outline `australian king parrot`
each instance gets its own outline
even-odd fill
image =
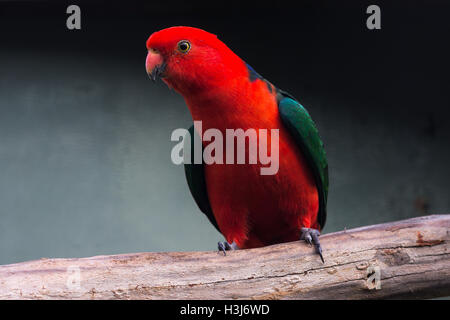
[[[185,163],[185,172],[189,188],[198,206],[226,240],[218,243],[218,249],[226,255],[226,250],[253,248],[302,239],[313,245],[323,262],[323,255],[319,240],[319,235],[325,224],[327,212],[328,178],[328,165],[323,143],[314,122],[305,108],[291,95],[279,89],[260,75],[213,34],[197,28],[180,26],[168,28],[154,33],[147,40],[146,70],[151,79],[161,78],[168,86],[183,96],[194,121],[201,121],[203,130],[214,128],[226,135],[226,129],[278,129],[278,142],[269,135],[265,141],[259,139],[258,143],[269,149],[270,143],[278,143],[278,171],[274,174],[262,175],[260,169],[264,164],[218,163],[205,164]],[[203,141],[204,148],[208,142]]]

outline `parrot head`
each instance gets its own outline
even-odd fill
[[[214,35],[198,28],[188,27],[171,27],[154,33],[149,37],[146,44],[148,51],[146,62],[146,70],[150,78],[154,80],[161,78],[167,85],[183,95],[187,95],[210,89],[224,84],[231,79],[241,74],[247,74],[246,64]]]

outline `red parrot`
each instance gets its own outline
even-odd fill
[[[323,145],[314,123],[308,113],[298,101],[289,94],[278,89],[256,72],[214,35],[203,30],[190,27],[171,27],[152,34],[147,41],[146,71],[152,79],[161,78],[168,86],[183,96],[194,121],[201,121],[204,130],[212,128],[218,129],[225,136],[226,129],[279,129],[279,154],[278,173],[271,175],[261,175],[262,164],[185,164],[185,170],[190,190],[199,207],[225,238],[226,242],[219,242],[218,247],[221,251],[243,248],[252,248],[302,239],[315,246],[316,251],[323,261],[322,250],[318,238],[326,220],[326,207],[328,188],[328,165]],[[270,151],[271,135],[266,142],[260,140]],[[203,141],[203,148],[208,143]]]

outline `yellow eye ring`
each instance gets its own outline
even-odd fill
[[[180,42],[179,40],[177,47],[179,52],[183,53],[187,53],[191,48],[191,44],[186,40],[181,40]]]

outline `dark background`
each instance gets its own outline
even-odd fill
[[[73,257],[141,251],[192,250],[215,250],[217,241],[223,239],[199,211],[189,193],[182,167],[170,163],[171,132],[177,128],[190,126],[191,120],[183,99],[160,83],[154,85],[148,80],[144,66],[146,54],[145,41],[152,32],[172,25],[188,25],[202,28],[215,34],[261,74],[280,88],[292,93],[310,111],[325,143],[330,165],[329,217],[324,232],[436,213],[450,213],[450,162],[449,5],[442,1],[399,1],[395,4],[377,1],[308,1],[260,3],[226,1],[216,5],[175,1],[129,1],[118,3],[84,1],[62,2],[20,1],[0,1],[0,263],[4,264],[44,257]],[[81,6],[82,30],[72,32],[66,28],[66,8],[70,3]],[[366,7],[377,3],[381,8],[382,30],[366,29]]]

